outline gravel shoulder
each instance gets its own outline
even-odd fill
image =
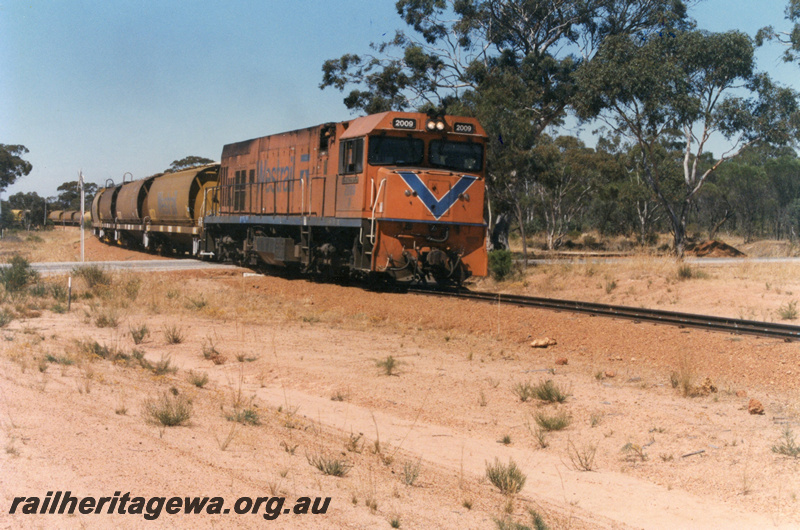
[[[331,496],[330,510],[323,516],[281,515],[281,527],[387,528],[395,518],[403,528],[490,528],[501,518],[530,524],[529,507],[539,512],[551,528],[796,528],[800,523],[800,460],[772,452],[786,426],[800,433],[799,345],[770,340],[454,300],[386,293],[300,280],[246,275],[242,268],[220,270],[154,273],[115,272],[110,292],[79,296],[92,290],[78,283],[72,312],[61,314],[18,301],[5,304],[20,315],[0,330],[0,467],[0,527],[142,527],[143,519],[136,515],[8,516],[12,497],[70,489],[77,495],[110,495],[121,489],[140,495],[212,495],[232,502],[239,496]],[[581,288],[595,298],[679,299],[680,310],[700,312],[742,287],[750,298],[742,302],[766,309],[798,292],[788,274],[774,269],[769,289],[757,269],[733,286],[726,271],[682,282],[652,264],[627,271],[542,270],[523,281],[478,287],[526,291],[549,285],[550,294],[578,295]],[[165,394],[190,398],[193,416],[186,426],[164,428],[147,421],[146,401]],[[163,515],[157,524],[200,527],[263,526],[260,515]],[[507,497],[486,479],[486,466],[494,462],[515,462],[528,478],[519,494]],[[570,396],[561,405],[520,398],[514,389],[549,379]],[[537,435],[536,417],[563,413],[571,423],[563,430]],[[697,388],[708,378],[717,391],[688,398],[670,384],[678,375]],[[349,469],[344,477],[328,476],[309,463],[322,458],[341,460]],[[177,370],[159,375],[130,358],[135,349],[153,366],[167,358]],[[95,342],[129,358],[86,354],[85,344]],[[246,409],[258,416],[258,426],[228,420]],[[134,345],[130,330],[145,326],[150,330],[143,343]],[[532,339],[550,337],[558,343],[546,349],[530,348]],[[748,414],[750,399],[761,401],[765,414]],[[205,372],[209,381],[200,389],[189,380]],[[173,328],[184,336],[180,344],[166,344]],[[98,327],[99,316],[116,319],[116,327]],[[391,356],[397,362],[389,375],[381,363]],[[590,472],[580,469],[591,453]],[[606,293],[605,282],[613,280],[618,285]]]

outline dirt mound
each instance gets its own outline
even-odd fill
[[[700,257],[746,257],[744,253],[732,246],[716,240],[710,240],[691,245],[691,248],[687,248],[687,253]]]

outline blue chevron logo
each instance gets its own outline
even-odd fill
[[[477,180],[477,177],[466,175],[462,175],[456,183],[441,199],[437,199],[417,174],[410,172],[398,172],[403,179],[412,191],[416,192],[417,196],[430,212],[437,221],[449,211],[460,195],[466,191]]]

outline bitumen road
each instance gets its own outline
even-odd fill
[[[142,272],[171,271],[226,268],[230,268],[231,264],[216,263],[190,259],[169,259],[167,260],[140,260],[85,262],[43,262],[31,263],[31,267],[43,276],[67,274],[77,267],[95,265],[107,270],[130,270]],[[1,268],[8,265],[0,265]]]

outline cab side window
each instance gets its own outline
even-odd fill
[[[362,137],[357,139],[347,140],[340,142],[339,174],[350,174],[361,173],[363,169],[363,147],[364,141]]]

